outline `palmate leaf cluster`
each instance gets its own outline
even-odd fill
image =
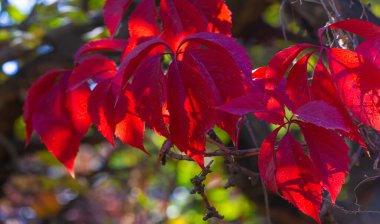
[[[155,0],[143,0],[130,15],[128,24],[130,36],[127,40],[114,38],[123,16],[131,4],[130,0],[108,0],[104,7],[104,18],[111,38],[92,41],[80,48],[75,56],[75,64],[72,70],[57,70],[49,72],[36,81],[29,91],[24,108],[24,117],[29,138],[33,130],[38,133],[49,150],[67,169],[74,177],[73,166],[80,142],[90,126],[94,124],[106,139],[113,145],[115,135],[123,142],[144,151],[143,138],[146,126],[172,142],[179,149],[203,167],[206,138],[206,134],[216,125],[223,129],[234,139],[236,124],[241,116],[251,112],[260,119],[279,126],[266,139],[262,145],[259,156],[260,175],[267,187],[287,200],[303,212],[320,222],[319,215],[323,190],[329,192],[332,203],[334,203],[348,173],[348,147],[344,141],[345,137],[366,147],[357,127],[356,121],[380,131],[379,91],[380,85],[380,69],[378,55],[380,27],[361,20],[347,20],[333,24],[323,29],[342,29],[362,36],[366,40],[354,50],[327,47],[322,45],[298,44],[278,52],[267,66],[253,70],[246,52],[231,36],[231,12],[222,0],[161,0],[157,8]],[[306,148],[291,135],[290,128],[293,124],[299,126],[304,137]],[[101,53],[111,52],[119,54],[119,63]],[[318,58],[316,65],[309,71],[309,61],[313,56]],[[282,128],[287,132],[276,145],[277,135]],[[165,55],[170,55],[170,62],[166,64],[162,62]],[[285,112],[286,108],[294,114],[289,117]]]

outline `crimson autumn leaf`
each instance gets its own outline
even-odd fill
[[[117,66],[115,62],[101,55],[91,55],[86,57],[79,61],[77,65],[73,70],[73,74],[70,76],[68,85],[70,89],[74,89],[81,85],[85,83],[90,79],[92,79],[95,81],[100,82],[104,80],[108,80],[114,76],[117,70]]]
[[[332,202],[334,203],[338,195],[348,173],[348,164],[350,160],[348,155],[349,149],[344,140],[337,134],[334,131],[325,129],[311,124],[305,123],[301,125],[301,129],[308,147],[312,161],[319,168],[315,171],[320,173],[319,175],[322,179],[322,185],[330,194]]]
[[[110,34],[112,38],[115,34],[126,11],[127,11],[132,1],[133,0],[106,0],[103,10],[103,14],[105,23],[110,33]]]
[[[321,30],[322,33],[326,28],[335,29],[342,29],[358,35],[366,39],[356,47],[355,51],[360,54],[369,59],[380,68],[380,59],[378,56],[380,45],[380,27],[368,21],[355,19],[350,19],[348,20],[340,21],[333,24]]]
[[[289,67],[300,53],[309,47],[312,47],[312,45],[304,44],[297,44],[283,50],[277,53],[270,61],[267,67],[266,66],[265,77],[266,84],[264,88],[272,90],[276,88],[280,83]]]
[[[347,132],[340,132],[345,136],[349,137],[352,140],[359,143],[362,147],[366,149],[365,143],[364,142],[355,123],[353,121],[350,114],[348,112],[346,107],[340,98],[337,88],[333,81],[332,76],[323,63],[322,60],[319,60],[315,68],[311,88],[312,95],[314,100],[322,100],[330,105],[334,106],[342,117],[344,121],[344,125]]]
[[[231,31],[232,23],[231,12],[225,3],[224,0],[192,0],[192,2],[202,13],[206,18],[207,20],[208,26],[207,31],[209,32],[216,33],[220,33],[229,36],[231,36]]]
[[[251,112],[261,119],[281,126],[267,137],[261,148],[258,161],[261,177],[269,189],[280,194],[303,212],[320,222],[318,215],[322,199],[322,187],[329,192],[334,203],[347,174],[348,148],[341,136],[346,136],[364,145],[359,132],[346,107],[350,110],[358,120],[379,130],[379,64],[377,60],[377,48],[373,49],[370,45],[379,46],[379,28],[374,25],[364,28],[359,28],[367,22],[352,21],[333,24],[329,28],[342,28],[363,36],[368,39],[360,45],[355,52],[305,44],[294,45],[276,54],[267,66],[254,71],[251,78],[252,67],[244,49],[230,37],[231,21],[230,11],[222,0],[161,0],[158,17],[155,0],[143,0],[131,14],[128,24],[130,39],[108,39],[93,41],[83,46],[76,54],[73,72],[59,71],[46,74],[30,89],[25,106],[25,116],[29,140],[32,130],[36,130],[47,147],[68,169],[73,176],[73,165],[80,141],[91,122],[96,125],[105,138],[113,144],[115,136],[127,143],[144,151],[143,140],[145,124],[159,134],[171,140],[175,145],[202,166],[206,139],[205,134],[217,124],[233,137],[238,116]],[[113,38],[131,0],[107,0],[104,9],[105,23]],[[299,125],[308,148],[304,150],[288,131],[280,142],[277,151],[275,147],[277,134],[281,128],[295,124]],[[120,66],[107,57],[96,54],[102,51],[122,52]],[[320,59],[309,79],[308,68],[309,59],[319,50]],[[327,52],[328,69],[322,62],[323,52]],[[163,56],[171,56],[171,61],[165,65],[161,63]],[[289,108],[295,116],[286,117],[285,108]],[[91,92],[87,84],[91,82],[95,87]]]
[[[327,50],[327,56],[329,64],[333,77],[338,89],[339,93],[345,104],[359,121],[374,128],[379,131],[380,129],[380,109],[379,105],[380,101],[380,69],[367,58],[355,52],[342,49],[331,48]]]
[[[68,79],[71,75],[71,71],[60,70],[56,70],[47,73],[35,82],[28,92],[27,98],[24,107],[24,119],[26,123],[27,133],[27,141],[28,143],[33,129],[41,136],[41,140],[52,154],[64,165],[72,176],[74,176],[74,171],[73,169],[75,157],[76,157],[81,139],[86,133],[91,122],[87,112],[87,102],[90,92],[88,87],[82,85],[72,91],[67,92]]]
[[[283,197],[304,213],[310,216],[319,223],[320,223],[319,213],[322,202],[322,188],[320,184],[317,168],[307,155],[305,155],[301,144],[294,139],[289,132],[281,139],[276,153],[276,181],[278,189]]]
[[[266,137],[261,146],[258,160],[258,164],[260,175],[267,188],[275,193],[278,193],[278,190],[276,178],[276,167],[275,150],[276,138],[281,128],[281,127],[276,129]]]
[[[142,142],[145,124],[158,133],[168,138],[182,151],[187,153],[202,166],[205,147],[205,134],[217,124],[233,137],[236,123],[239,117],[215,109],[229,100],[242,95],[251,90],[250,75],[252,67],[244,49],[230,37],[231,19],[230,11],[222,0],[214,0],[210,2],[191,0],[161,0],[158,17],[155,0],[143,0],[131,14],[128,24],[130,39],[104,39],[90,42],[79,49],[75,57],[75,67],[67,82],[66,94],[77,91],[78,87],[92,85],[85,111],[107,140],[113,144],[115,135],[124,142],[144,150]],[[123,16],[131,2],[127,0],[107,0],[104,9],[105,23],[113,38]],[[104,52],[121,53],[120,66],[112,60],[98,53]],[[172,58],[168,71],[163,71],[161,60],[166,53]],[[157,24],[162,24],[161,30]]]
[[[286,93],[290,100],[285,102],[291,110],[295,110],[310,101],[311,99],[310,87],[308,79],[308,75],[307,71],[308,61],[314,52],[312,52],[305,55],[299,59],[291,69],[286,80],[286,90],[285,88]]]
[[[252,69],[249,59],[242,48],[233,39],[221,34],[203,32],[195,33],[204,29],[202,24],[193,23],[189,25],[193,15],[183,10],[184,5],[192,5],[188,0],[161,1],[161,16],[164,34],[161,38],[153,37],[136,45],[133,49],[126,48],[125,56],[122,61],[117,76],[122,76],[122,86],[126,86],[132,77],[132,88],[136,98],[142,100],[139,88],[150,89],[166,87],[166,93],[158,93],[158,98],[154,100],[154,107],[138,107],[137,112],[142,119],[147,122],[148,126],[165,136],[169,136],[172,141],[182,151],[193,157],[199,164],[203,166],[203,155],[205,144],[205,133],[216,124],[220,126],[233,136],[234,128],[238,117],[218,112],[214,108],[228,100],[243,94],[250,88],[249,77]],[[167,79],[163,77],[164,73],[160,69],[160,56],[166,51],[173,57],[167,73]],[[161,80],[161,85],[157,86],[159,82],[142,84],[142,81],[134,81],[135,77],[142,77],[146,74],[152,74],[151,79],[156,80]],[[168,117],[168,123],[163,124],[164,118],[164,107],[167,102]],[[173,34],[165,37],[165,31],[181,33],[172,40]],[[207,21],[199,11],[200,21]],[[169,16],[176,16],[176,23],[170,20]],[[149,61],[150,66],[144,66],[144,61]],[[233,81],[227,88],[226,81]],[[190,10],[198,10],[194,5]],[[164,126],[168,126],[169,134]],[[151,120],[153,115],[156,121]],[[172,14],[167,15],[169,10]],[[203,45],[206,49],[199,47]],[[148,84],[153,86],[143,86]],[[137,105],[142,105],[139,101]]]
[[[123,83],[127,83],[131,76],[137,77],[149,73],[159,77],[150,77],[159,80],[166,80],[167,84],[162,84],[162,86],[167,86],[167,94],[161,94],[162,96],[167,95],[167,101],[169,116],[169,125],[170,139],[183,151],[194,158],[199,164],[203,165],[203,155],[205,144],[205,133],[216,124],[220,124],[224,128],[230,133],[232,133],[232,123],[236,122],[237,118],[222,114],[217,112],[214,107],[222,104],[225,100],[230,99],[244,93],[252,86],[249,83],[248,74],[244,73],[242,69],[248,71],[249,65],[243,65],[240,61],[248,62],[248,58],[242,49],[235,42],[220,34],[204,33],[191,35],[183,40],[177,50],[172,53],[173,61],[170,65],[167,74],[167,80],[162,77],[164,73],[159,71],[160,67],[160,59],[149,59],[156,56],[148,56],[156,49],[162,47],[168,47],[167,43],[158,39],[151,39],[139,45],[126,56],[123,61],[118,74],[124,74],[123,79]],[[138,110],[138,113],[149,123],[146,119],[154,112],[157,116],[164,116],[160,113],[163,104],[155,100],[156,108],[152,111],[144,111]],[[182,52],[176,53],[187,42],[204,44],[209,49],[199,49],[187,48]],[[151,65],[140,69],[146,59],[146,61],[152,60]],[[132,87],[136,93],[138,90],[137,83],[142,83],[132,81]],[[234,85],[226,86],[227,80],[231,80]],[[231,88],[235,88],[240,90],[231,94]],[[158,129],[156,125],[151,128]],[[224,63],[225,67],[219,66]],[[163,119],[161,118],[161,128]],[[152,64],[155,60],[156,65]],[[216,69],[217,64],[219,68]],[[225,73],[229,71],[232,73]]]
[[[130,37],[136,39],[150,37],[159,35],[159,30],[157,18],[157,13],[156,9],[155,0],[143,0],[136,8],[131,14],[129,18],[128,26]]]
[[[316,125],[323,128],[328,129],[339,130],[346,131],[345,125],[343,119],[343,118],[336,108],[332,106],[321,100],[316,101],[311,101],[300,107],[294,112],[297,117],[305,122]]]
[[[132,92],[137,102],[136,109],[137,112],[144,121],[146,121],[147,125],[162,136],[169,137],[169,132],[166,126],[164,118],[165,105],[167,98],[167,78],[164,74],[161,68],[160,59],[161,61],[161,55],[156,55],[143,61],[136,71],[134,78],[132,82]]]
[[[98,129],[107,140],[113,145],[114,143],[114,136],[119,137],[123,142],[140,149],[146,152],[146,151],[142,143],[143,141],[143,135],[145,128],[145,124],[140,118],[136,116],[135,107],[135,101],[132,95],[131,88],[126,88],[122,95],[120,92],[120,78],[115,76],[117,69],[115,62],[103,56],[94,54],[86,57],[81,60],[73,70],[68,82],[69,90],[75,89],[78,86],[88,82],[90,79],[97,83],[88,100],[88,113],[90,114],[92,122],[98,127]]]
[[[96,40],[90,41],[81,47],[76,53],[74,57],[74,61],[79,61],[81,57],[91,53],[104,51],[117,52],[123,52],[128,43],[129,42],[123,39],[98,39],[100,40]]]
[[[349,160],[347,154],[348,148],[341,136],[345,136],[359,143],[365,148],[364,142],[348,110],[361,122],[379,130],[379,89],[380,85],[379,72],[378,51],[379,37],[380,30],[378,26],[365,21],[355,20],[347,20],[330,25],[329,28],[340,28],[357,34],[367,38],[354,51],[301,44],[290,47],[276,54],[266,67],[260,68],[254,71],[252,76],[256,85],[260,87],[266,97],[260,97],[261,92],[247,94],[228,102],[219,108],[234,114],[240,114],[252,112],[262,119],[282,126],[294,124],[299,125],[306,141],[311,158],[305,155],[300,145],[288,133],[280,143],[279,148],[272,160],[276,134],[278,130],[274,131],[263,143],[259,157],[259,167],[261,175],[267,187],[275,192],[279,192],[299,209],[319,221],[318,215],[321,198],[320,192],[322,187],[329,192],[334,203],[348,172],[347,167]],[[281,166],[287,166],[296,173],[312,173],[315,166],[322,168],[317,175],[311,179],[305,178],[301,179],[305,186],[312,187],[312,191],[298,191],[293,195],[282,182],[296,181],[297,177],[285,175],[292,173],[284,170],[281,175]],[[280,110],[270,110],[270,97],[275,98],[273,108],[287,107],[295,114],[284,122],[280,117]],[[311,55],[319,51],[319,58],[312,75],[308,75],[308,62]],[[298,163],[297,158],[310,163],[310,167]],[[274,173],[283,177],[286,181],[278,177],[275,181],[270,175]],[[325,51],[328,68],[322,63]],[[264,103],[261,101],[267,102],[267,111],[261,112]],[[308,48],[313,50],[301,56]],[[281,151],[286,152],[281,155]],[[313,203],[318,205],[313,207]]]

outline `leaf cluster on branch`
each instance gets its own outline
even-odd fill
[[[335,23],[320,30],[321,45],[297,44],[281,51],[274,56],[267,66],[253,70],[249,58],[242,47],[231,36],[231,14],[223,0],[161,0],[158,9],[155,0],[143,0],[133,11],[129,18],[128,25],[130,37],[126,39],[114,38],[123,16],[131,4],[131,0],[107,0],[104,9],[105,23],[111,35],[109,39],[91,41],[80,48],[75,56],[75,64],[72,70],[56,70],[49,72],[36,81],[29,91],[24,108],[24,116],[29,140],[32,131],[37,132],[48,149],[68,170],[74,176],[73,166],[80,142],[93,123],[110,143],[114,145],[114,137],[118,137],[121,141],[146,152],[143,143],[145,125],[167,139],[190,158],[204,168],[206,134],[216,125],[223,129],[235,140],[236,124],[241,116],[249,113],[277,127],[264,141],[259,152],[259,167],[260,175],[267,188],[286,199],[301,211],[320,222],[319,216],[323,190],[328,191],[333,205],[348,173],[348,147],[343,138],[348,138],[358,143],[366,150],[366,145],[357,126],[358,122],[380,131],[380,86],[380,63],[377,56],[380,42],[380,27],[362,20],[348,20]],[[363,36],[366,40],[353,50],[324,46],[322,35],[327,29],[339,40],[337,28]],[[291,132],[294,127],[300,128],[305,142],[298,142]],[[232,158],[240,153],[227,150],[220,155]],[[285,132],[276,148],[277,137],[283,128]],[[115,59],[106,55],[107,51],[121,56]],[[173,158],[182,156],[169,153]]]

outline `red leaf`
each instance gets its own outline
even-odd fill
[[[206,18],[208,22],[208,32],[216,33],[220,33],[229,36],[231,35],[231,31],[232,23],[231,13],[228,7],[224,1],[222,0],[210,0],[206,1],[202,0],[192,0],[193,4],[201,11]]]
[[[314,52],[305,55],[299,59],[289,72],[287,79],[286,86],[286,92],[290,100],[291,105],[286,105],[293,111],[305,104],[311,100],[310,91],[310,85],[309,85],[307,69],[309,59]]]
[[[318,169],[315,170],[319,172],[322,179],[322,186],[330,193],[333,204],[334,203],[345,181],[345,178],[348,172],[348,165],[350,160],[348,155],[349,149],[344,140],[339,135],[332,131],[310,124],[301,124],[301,129],[309,150],[311,158]]]
[[[127,143],[132,146],[140,149],[145,152],[146,151],[143,145],[143,135],[145,128],[145,123],[136,115],[135,108],[136,104],[131,92],[130,88],[126,88],[122,94],[119,93],[120,89],[119,83],[114,79],[99,83],[92,92],[89,99],[89,110],[93,123],[97,125],[98,129],[107,140],[114,146],[114,134],[124,143]]]
[[[163,106],[166,99],[166,78],[163,73],[160,62],[161,58],[161,55],[157,55],[148,58],[144,60],[136,71],[132,84],[133,93],[135,97],[137,102],[136,109],[138,113],[143,120],[147,122],[148,126],[154,130],[161,135],[169,138],[169,134],[164,121],[163,114]]]
[[[379,53],[380,45],[380,36],[377,38],[369,39],[361,43],[355,50],[358,53],[369,59],[370,59],[371,62],[378,66],[379,69],[380,67],[380,57]]]
[[[76,53],[74,59],[77,63],[79,61],[82,56],[95,52],[103,51],[118,52],[123,52],[128,43],[129,42],[123,39],[100,39],[98,40],[93,40],[88,42],[80,48],[79,49]]]
[[[251,77],[253,80],[258,79],[264,79],[266,78],[266,74],[268,67],[266,66],[261,67],[257,68],[252,71],[252,75]]]
[[[332,79],[331,75],[320,59],[314,71],[313,80],[311,88],[312,95],[314,100],[322,100],[331,105],[335,107],[338,111],[338,112],[343,118],[345,126],[348,132],[348,135],[344,133],[343,134],[348,136],[350,139],[359,143],[365,148],[366,148],[365,144],[358,129],[357,125],[353,121],[351,116],[348,112],[346,108],[341,100],[337,89]]]
[[[342,29],[356,34],[365,38],[371,38],[378,37],[380,34],[380,27],[368,21],[364,20],[352,19],[347,19],[349,20],[345,20],[334,23],[328,26],[328,28],[334,29],[335,28]]]
[[[75,67],[69,79],[69,88],[74,89],[79,86],[86,82],[90,79],[94,79],[98,81],[105,80],[110,78],[114,76],[117,70],[116,63],[112,60],[100,55],[92,55],[83,59],[80,64]]]
[[[230,57],[230,55],[220,51],[212,49],[189,49],[185,52],[190,55],[198,65],[200,67],[204,68],[212,79],[214,84],[211,88],[215,88],[220,94],[224,102],[245,94],[249,92],[252,88],[252,84],[250,78],[247,78],[238,66],[235,60]]]
[[[252,87],[250,81],[240,70],[230,56],[212,49],[186,49],[186,54],[191,56],[192,59],[199,69],[202,75],[207,81],[210,89],[214,92],[218,99],[220,98],[221,102],[225,102],[236,97],[246,94]],[[239,116],[232,115],[218,110],[218,118],[217,125],[227,132],[234,140],[236,125]]]
[[[284,123],[284,119],[285,115],[284,105],[280,103],[279,102],[275,97],[268,94],[268,97],[266,103],[266,111],[264,112],[254,112],[255,116],[269,123],[278,124],[276,125],[281,125]]]
[[[89,106],[88,110],[91,117],[92,121],[97,127],[101,134],[114,146],[114,130],[111,126],[109,119],[113,119],[105,115],[113,113],[114,104],[115,100],[111,94],[109,94],[111,87],[109,81],[105,81],[98,84],[92,92],[89,98]],[[111,112],[106,112],[106,110],[111,110]]]
[[[120,67],[118,71],[118,75],[122,75],[123,77],[123,83],[126,83],[133,74],[136,69],[140,64],[144,58],[145,58],[156,48],[162,46],[166,46],[166,42],[163,41],[159,39],[153,39],[142,43],[135,48],[124,57],[120,65]]]
[[[274,90],[266,89],[266,83],[268,79],[266,78],[268,67],[262,67],[255,69],[252,73],[252,78],[255,85],[259,87],[261,91],[264,91],[267,96],[266,99],[266,112],[257,112],[253,114],[260,119],[265,120],[266,122],[280,125],[284,123],[285,112],[284,107],[284,102],[279,102],[278,98],[280,100],[284,99],[283,92],[282,94],[284,88],[283,84],[279,86]]]
[[[277,186],[283,197],[304,213],[310,216],[320,224],[319,212],[322,201],[322,188],[320,184],[319,176],[316,175],[318,172],[309,157],[304,154],[302,146],[292,137],[290,133],[287,133],[280,142],[276,153],[277,167],[276,178]]]
[[[87,101],[89,94],[89,89],[86,87],[80,87],[67,93],[67,82],[71,72],[60,70],[56,70],[46,74],[36,81],[34,85],[29,90],[24,108],[25,113],[24,117],[28,132],[28,140],[33,129],[41,136],[41,140],[52,154],[65,166],[72,176],[74,176],[74,171],[73,169],[75,158],[77,154],[80,142],[87,131],[90,124],[90,120],[87,111]]]
[[[380,130],[380,106],[379,108],[380,100],[380,69],[368,59],[354,52],[346,50],[332,48],[327,51],[328,60],[333,77],[337,85],[340,95],[347,107],[351,110],[353,114],[359,121],[376,129],[376,130]]]
[[[205,133],[215,125],[217,116],[215,109],[217,102],[213,92],[208,88],[207,81],[201,75],[198,67],[186,56],[183,61],[174,60],[172,64],[170,65],[168,73],[168,108],[170,115],[170,129],[171,139],[178,147],[182,151],[193,158],[197,163],[203,167],[203,159],[205,147]]]
[[[267,67],[266,76],[267,80],[266,89],[274,90],[273,89],[280,83],[286,72],[289,68],[290,66],[299,54],[304,50],[310,47],[314,47],[312,45],[304,44],[298,44],[285,49],[277,53],[270,61]]]
[[[110,34],[112,38],[115,34],[126,11],[127,11],[132,1],[133,0],[106,0],[103,10],[104,21],[110,33]]]
[[[157,13],[156,9],[155,0],[143,0],[134,10],[130,16],[129,19],[129,32],[131,37],[137,39],[142,37],[146,37],[157,36],[159,33],[159,29],[157,19]]]
[[[201,44],[211,49],[219,51],[223,54],[228,55],[233,59],[240,70],[244,73],[246,77],[250,78],[252,73],[252,66],[249,58],[244,48],[238,44],[234,38],[229,38],[224,35],[220,34],[201,32],[203,33],[197,33],[189,36],[184,39],[180,45],[181,46],[187,42],[193,42]]]
[[[260,175],[260,176],[268,189],[278,194],[278,190],[276,180],[276,176],[275,172],[276,172],[275,149],[276,138],[281,127],[276,129],[270,134],[269,134],[263,142],[261,146],[260,151],[258,158],[258,164]]]
[[[266,102],[263,94],[260,94],[256,92],[252,92],[243,96],[235,98],[229,101],[225,104],[219,107],[219,109],[227,112],[233,114],[239,115],[241,116],[249,113],[260,112],[267,112]]]
[[[269,123],[279,124],[279,125],[283,124],[284,116],[284,108],[282,104],[280,104],[276,98],[271,95],[273,94],[271,91],[261,90],[257,88],[253,88],[251,91],[242,96],[234,98],[218,108],[229,113],[238,115],[242,115],[250,113],[254,113],[258,118],[266,121]]]
[[[136,102],[133,96],[130,88],[127,88],[124,93],[119,99],[116,105],[114,114],[119,113],[124,110],[127,112],[120,114],[125,115],[121,119],[116,121],[115,134],[123,143],[126,143],[132,146],[140,149],[149,155],[145,148],[143,144],[143,139],[145,128],[145,122],[141,118],[137,116],[135,109],[136,105]],[[118,114],[113,116],[118,117]]]
[[[328,129],[337,129],[341,130],[346,131],[345,124],[343,118],[336,108],[324,102],[324,101],[319,100],[317,101],[312,101],[302,106],[295,111],[295,115],[299,118],[306,122]]]
[[[378,57],[379,53],[380,43],[380,27],[368,21],[364,20],[353,19],[349,19],[332,24],[328,27],[333,29],[336,28],[342,29],[356,34],[365,38],[366,40],[359,45],[355,50],[357,53],[361,54],[369,59],[379,67],[380,65],[380,57]]]
[[[39,100],[39,98],[44,96],[51,88],[55,83],[57,79],[58,78],[66,73],[70,72],[66,70],[53,70],[49,72],[48,72],[35,81],[31,88],[28,91],[25,103],[23,108],[24,112],[24,116],[23,117],[26,123],[27,137],[26,141],[28,145],[30,140],[30,139],[33,129],[34,124],[33,123],[33,117],[35,114],[39,109],[35,104],[37,104],[35,102]]]
[[[205,18],[197,8],[187,0],[162,0],[160,7],[160,17],[162,22],[163,36],[162,38],[168,42],[172,50],[177,49],[179,43],[187,36],[195,33],[207,31],[207,22]]]

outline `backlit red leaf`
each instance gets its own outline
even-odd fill
[[[154,130],[158,133],[166,137],[169,137],[169,133],[165,124],[163,116],[163,106],[166,101],[166,78],[163,73],[160,62],[161,58],[161,55],[156,55],[149,58],[142,62],[142,63],[136,71],[132,84],[133,94],[137,101],[136,110],[142,119],[147,122],[148,126]]]
[[[100,55],[92,55],[83,59],[74,69],[69,79],[69,88],[74,89],[79,86],[86,82],[90,79],[94,79],[94,81],[100,81],[108,79],[114,76],[117,70],[116,63],[112,60]]]
[[[267,67],[266,76],[267,79],[266,88],[272,90],[279,84],[286,73],[290,66],[299,54],[304,50],[310,47],[314,47],[312,45],[304,44],[297,44],[299,45],[294,45],[279,52],[271,59]]]
[[[252,87],[250,80],[244,75],[231,57],[216,50],[210,49],[187,49],[186,54],[190,55],[200,71],[200,74],[207,80],[209,87],[215,94],[218,101],[225,102],[236,97],[246,94]],[[230,135],[232,139],[235,134],[236,124],[239,117],[222,111],[218,111],[218,116],[217,125],[227,132]]]
[[[203,167],[203,155],[205,148],[205,133],[215,125],[217,116],[215,107],[218,103],[212,91],[208,87],[208,82],[202,76],[197,65],[186,56],[183,61],[178,61],[176,60],[170,65],[168,73],[168,108],[170,116],[170,133],[172,142],[177,145],[180,150],[185,152],[195,160],[199,164]]]
[[[192,0],[192,2],[203,14],[206,18],[208,23],[208,32],[219,33],[229,36],[231,35],[232,20],[230,11],[224,0],[207,0],[209,1],[201,0]]]
[[[252,73],[252,66],[249,58],[244,48],[238,44],[234,38],[230,38],[225,36],[226,35],[204,32],[200,32],[202,33],[198,33],[191,35],[187,36],[182,42],[180,46],[187,42],[195,42],[203,45],[211,49],[219,51],[224,54],[228,55],[234,60],[236,64],[239,68],[246,76],[250,78]]]
[[[155,38],[148,41],[144,42],[136,47],[123,58],[118,71],[118,75],[124,76],[123,77],[123,83],[126,83],[133,74],[136,69],[140,64],[144,58],[145,58],[156,48],[160,46],[166,46],[166,42],[163,41]]]
[[[111,88],[109,81],[105,81],[98,84],[92,92],[89,98],[89,113],[91,116],[92,121],[97,127],[101,134],[114,146],[114,131],[110,123],[109,119],[106,115],[106,110],[110,110],[113,111],[114,104],[115,100],[113,98],[112,94],[110,94]],[[107,112],[112,113],[113,112]]]
[[[197,8],[187,0],[162,0],[160,6],[160,17],[162,22],[163,36],[162,38],[168,42],[172,50],[176,49],[181,41],[188,35],[207,31],[207,22],[205,17],[201,13],[199,9]]]
[[[301,124],[301,129],[308,147],[312,161],[319,168],[315,170],[319,172],[322,180],[322,185],[330,194],[332,202],[334,203],[345,181],[345,178],[348,172],[348,165],[350,160],[348,155],[349,149],[344,140],[339,135],[332,131],[310,124]]]
[[[74,176],[74,171],[73,169],[75,158],[77,154],[80,142],[87,131],[90,124],[90,120],[87,111],[87,101],[90,91],[86,86],[81,86],[74,90],[67,93],[67,84],[70,72],[62,70],[57,70],[46,74],[39,79],[29,90],[24,109],[25,113],[24,117],[28,132],[29,137],[33,129],[41,136],[41,140],[46,146],[49,151],[65,166],[72,176]]]
[[[337,129],[341,130],[346,131],[345,124],[343,118],[336,108],[324,102],[324,101],[319,100],[317,101],[311,101],[302,106],[295,111],[295,115],[300,119],[301,119],[305,122],[309,123],[328,129]]]
[[[122,96],[118,98],[118,101],[115,108],[114,115],[116,117],[121,117],[116,120],[115,133],[116,137],[118,137],[122,142],[130,145],[137,148],[141,149],[144,153],[150,154],[146,150],[143,144],[143,139],[145,128],[145,122],[139,117],[137,115],[136,110],[135,112],[136,102],[130,88],[127,88]]]
[[[346,105],[357,119],[364,124],[371,126],[377,130],[380,130],[380,69],[368,59],[354,52],[341,49],[332,48],[328,50],[328,60],[333,77],[336,83],[341,97]]]
[[[375,64],[380,68],[380,57],[378,57],[379,53],[380,43],[380,27],[375,24],[365,20],[351,19],[347,19],[349,20],[340,21],[331,25],[327,28],[336,29],[336,28],[351,32],[366,39],[355,49],[355,51],[371,60]]]
[[[369,59],[370,59],[371,62],[378,66],[379,69],[380,67],[380,35],[376,38],[374,38],[368,39],[361,43],[355,50],[358,53]]]
[[[349,20],[345,20],[334,23],[328,26],[328,28],[334,29],[335,28],[342,29],[356,34],[365,38],[374,38],[379,36],[380,34],[380,27],[370,22],[365,20],[353,19],[347,19]]]
[[[312,54],[306,54],[296,62],[296,63],[289,72],[286,83],[286,92],[290,100],[287,106],[292,110],[297,110],[295,109],[305,104],[311,100],[310,91],[310,87],[308,79],[308,75],[307,71],[308,61],[311,55]]]
[[[322,188],[320,185],[320,179],[317,169],[313,164],[309,157],[304,154],[302,146],[292,137],[290,133],[287,133],[280,141],[276,155],[277,166],[276,179],[278,189],[284,198],[294,205],[297,208],[304,213],[310,216],[320,224],[319,212],[322,201]]]
[[[157,18],[157,13],[156,9],[155,0],[143,0],[135,9],[130,16],[128,25],[129,29],[130,36],[133,38],[137,38],[157,36],[159,34],[159,30]]]
[[[125,13],[130,5],[132,1],[133,0],[106,0],[103,10],[104,21],[112,37],[114,36],[118,28]]]
[[[102,51],[111,52],[123,52],[128,43],[129,42],[123,39],[100,39],[98,40],[93,40],[88,42],[80,48],[79,49],[76,53],[74,57],[74,59],[77,63],[79,61],[81,57],[91,53],[104,52]]]
[[[219,109],[227,112],[230,113],[238,115],[244,115],[249,113],[260,112],[266,112],[267,110],[266,105],[266,101],[263,97],[265,96],[256,92],[252,92],[243,96],[235,98],[229,101],[225,104],[219,107]]]
[[[343,118],[346,130],[348,131],[347,135],[344,131],[343,134],[350,138],[350,139],[359,143],[365,148],[365,144],[358,129],[357,125],[353,121],[351,116],[348,112],[347,109],[340,98],[338,91],[333,81],[330,73],[325,66],[321,60],[319,60],[314,71],[313,80],[311,88],[312,95],[314,100],[322,100],[331,105],[335,107],[338,111],[338,112]]]
[[[277,128],[270,134],[269,134],[263,142],[260,149],[260,153],[258,159],[258,164],[260,175],[260,176],[268,189],[278,194],[278,190],[276,180],[276,169],[275,150],[276,138],[280,129],[281,128]]]

